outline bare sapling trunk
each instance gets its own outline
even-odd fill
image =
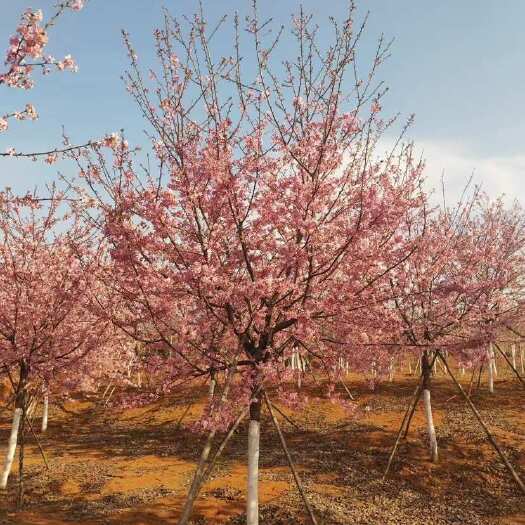
[[[21,421],[23,417],[25,418],[24,406],[25,402],[25,393],[28,371],[26,363],[23,360],[20,365],[20,376],[16,392],[15,403],[15,408],[12,422],[11,431],[8,443],[8,447],[2,473],[0,480],[0,489],[6,489],[8,480],[11,470],[15,455]]]
[[[41,430],[42,432],[46,432],[48,424],[48,395],[47,390],[44,395],[43,402],[43,410],[42,419]]]
[[[436,434],[433,419],[431,403],[431,366],[429,362],[428,350],[425,350],[421,358],[421,363],[423,379],[423,397],[425,414],[431,459],[434,463],[438,461],[438,448]]]
[[[494,362],[493,355],[492,347],[490,344],[487,350],[487,358],[488,364],[487,362],[488,376],[488,385],[489,391],[490,393],[494,393],[494,371],[493,360]]]
[[[258,478],[259,462],[260,440],[260,425],[261,403],[261,394],[257,393],[252,399],[250,405],[250,415],[248,433],[248,475],[247,498],[247,525],[259,525],[258,493]]]

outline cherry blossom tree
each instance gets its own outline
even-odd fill
[[[0,309],[0,365],[9,378],[15,395],[15,408],[10,441],[0,486],[5,489],[14,456],[18,433],[21,437],[19,502],[21,502],[23,486],[23,436],[28,400],[45,385],[51,384],[59,370],[74,369],[84,356],[104,342],[108,324],[100,321],[90,310],[87,292],[93,285],[92,279],[99,256],[94,242],[93,231],[65,208],[64,196],[55,190],[48,198],[41,199],[31,195],[16,197],[7,190],[0,195],[0,274],[2,305]]]
[[[234,19],[235,57],[212,57],[211,46],[218,27],[209,29],[203,13],[197,15],[186,30],[166,13],[164,28],[156,32],[157,53],[162,67],[160,73],[150,72],[152,88],[144,78],[128,36],[124,35],[132,64],[127,76],[128,88],[151,127],[151,146],[157,167],[141,164],[137,149],[131,149],[123,136],[115,134],[94,145],[91,156],[72,152],[86,185],[76,184],[80,194],[97,202],[91,218],[105,235],[112,256],[114,273],[107,279],[118,297],[118,309],[104,308],[119,326],[150,344],[161,343],[172,350],[173,373],[188,377],[234,368],[240,376],[229,402],[222,403],[226,413],[232,400],[249,404],[248,523],[257,523],[257,479],[262,389],[271,386],[294,398],[283,385],[290,374],[284,363],[297,348],[318,360],[318,366],[332,377],[342,354],[358,360],[366,332],[366,305],[378,301],[374,289],[391,271],[414,253],[418,243],[401,235],[404,218],[425,216],[425,197],[421,189],[422,162],[413,158],[411,147],[397,147],[382,157],[376,149],[377,140],[393,121],[381,118],[382,85],[372,79],[389,50],[381,39],[367,77],[355,77],[356,50],[364,27],[353,28],[353,5],[342,24],[332,20],[334,43],[323,52],[317,40],[317,28],[303,11],[292,20],[291,37],[296,42],[300,57],[284,62],[281,73],[272,58],[283,34],[267,37],[268,22],[259,19],[255,2],[253,15],[247,22],[257,68],[254,79],[243,73],[240,20]],[[344,314],[347,321],[344,346],[337,339],[339,318]]]
[[[405,235],[419,238],[419,247],[412,257],[399,265],[389,276],[392,311],[397,315],[401,330],[396,338],[400,348],[406,346],[421,352],[422,388],[432,461],[438,461],[438,451],[431,406],[431,378],[430,361],[436,348],[445,350],[461,362],[476,362],[484,358],[487,345],[495,339],[505,319],[521,309],[522,302],[523,262],[525,235],[523,211],[517,204],[507,210],[500,199],[492,202],[476,191],[472,198],[460,203],[454,208],[439,208],[429,217],[425,226],[426,234],[421,236],[419,230],[424,226],[407,221]]]

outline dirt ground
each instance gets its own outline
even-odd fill
[[[352,419],[344,410],[326,400],[313,401],[301,412],[284,411],[301,427],[299,431],[279,417],[285,436],[320,524],[419,524],[475,524],[525,525],[525,501],[451,381],[440,374],[433,381],[433,407],[440,451],[439,463],[431,464],[427,454],[422,406],[418,405],[407,441],[403,441],[387,481],[380,481],[408,400],[416,384],[416,377],[403,374],[371,391],[361,377],[350,375],[346,380],[359,406]],[[11,475],[8,491],[0,495],[0,525],[64,525],[74,523],[97,525],[162,525],[175,524],[204,439],[176,424],[190,402],[194,402],[184,421],[192,421],[203,407],[206,389],[187,388],[161,402],[137,409],[97,408],[93,400],[72,402],[51,408],[48,433],[39,435],[51,469],[47,471],[32,436],[28,435],[26,453],[26,498],[24,511],[15,512],[17,469]],[[206,484],[195,507],[193,524],[245,524],[246,449],[247,429],[245,424],[231,440],[210,481]],[[260,481],[261,524],[268,525],[309,523],[268,414],[263,414]],[[472,398],[518,472],[525,479],[525,388],[509,376],[497,378],[495,395],[489,395],[484,382]],[[9,432],[9,412],[0,411],[0,455],[4,455]],[[322,387],[309,394],[323,396]],[[40,426],[38,414],[33,424]]]

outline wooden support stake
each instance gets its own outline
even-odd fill
[[[273,403],[272,404],[272,408],[276,410],[287,422],[297,430],[300,431],[302,431],[302,429],[291,419],[284,413]]]
[[[349,397],[353,402],[355,399],[346,385],[342,379],[340,381],[346,392]]]
[[[382,481],[384,481],[388,474],[394,457],[401,439],[406,422],[408,421],[409,415],[411,416],[419,398],[421,394],[422,386],[422,378],[421,376],[419,382],[412,396],[409,404],[405,413],[404,417],[397,435],[395,443],[393,448],[389,457],[388,463],[383,476]]]
[[[517,370],[510,361],[506,354],[502,351],[498,344],[494,342],[494,345],[500,353],[505,359],[509,366],[514,372],[524,387],[525,387],[525,382]]]
[[[474,382],[474,380],[476,368],[473,366],[471,377],[469,385],[468,396],[470,397],[471,395]]]
[[[264,389],[262,392],[273,423],[277,431],[283,450],[285,454],[299,492],[307,509],[312,525],[318,525],[316,518],[305,494],[299,477],[294,465],[279,424],[273,412],[271,403]]]
[[[511,474],[516,483],[519,487],[523,494],[525,494],[525,485],[499,446],[481,417],[478,411],[457,380],[450,369],[447,362],[438,349],[437,354],[445,366],[446,370],[461,393],[466,400],[485,432],[488,439],[495,449],[503,462]]]
[[[40,442],[34,430],[30,420],[29,419],[26,413],[25,418],[27,423],[28,423],[30,430],[34,437],[42,457],[44,462],[47,469],[48,470],[50,470],[50,468],[46,457]]]

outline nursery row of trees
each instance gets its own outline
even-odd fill
[[[123,35],[131,60],[125,83],[146,122],[148,140],[145,150],[129,145],[121,132],[77,146],[65,139],[63,146],[44,152],[5,152],[6,156],[41,158],[50,164],[63,159],[71,172],[46,192],[15,195],[7,188],[0,196],[0,366],[13,387],[14,423],[1,482],[5,489],[19,434],[22,443],[30,398],[67,395],[74,391],[98,388],[103,383],[121,384],[121,403],[139,403],[201,377],[210,383],[210,401],[199,425],[208,437],[180,522],[186,524],[201,483],[215,460],[209,457],[216,432],[232,433],[244,416],[248,417],[248,525],[258,524],[257,485],[261,405],[270,393],[288,404],[306,402],[304,388],[293,380],[299,368],[305,383],[318,375],[327,379],[329,397],[338,398],[335,388],[349,367],[376,381],[387,375],[393,359],[405,354],[420,357],[422,375],[416,397],[424,396],[432,458],[437,461],[438,453],[431,413],[431,366],[434,360],[451,358],[467,369],[486,362],[492,372],[493,345],[503,332],[519,341],[524,285],[525,214],[517,203],[509,206],[472,188],[456,204],[435,204],[424,188],[424,164],[403,141],[406,125],[392,148],[385,150],[385,133],[390,134],[395,120],[383,116],[382,102],[386,89],[374,76],[390,50],[382,38],[366,73],[356,53],[365,25],[354,25],[352,3],[345,21],[330,20],[333,40],[322,46],[314,20],[302,11],[293,17],[289,34],[259,17],[256,2],[246,22],[233,18],[232,57],[213,57],[213,38],[226,28],[226,19],[211,27],[201,12],[182,24],[165,12],[163,27],[153,35],[160,67],[143,74],[129,36]],[[35,72],[76,68],[70,55],[60,62],[44,54],[49,28],[66,9],[82,9],[82,1],[67,1],[45,25],[40,12],[26,11],[12,39],[0,83],[9,88],[31,88]],[[10,118],[36,118],[36,109],[31,104],[0,117],[0,131],[8,132]],[[133,388],[141,372],[153,378],[148,391]],[[289,45],[283,58],[281,41]]]

